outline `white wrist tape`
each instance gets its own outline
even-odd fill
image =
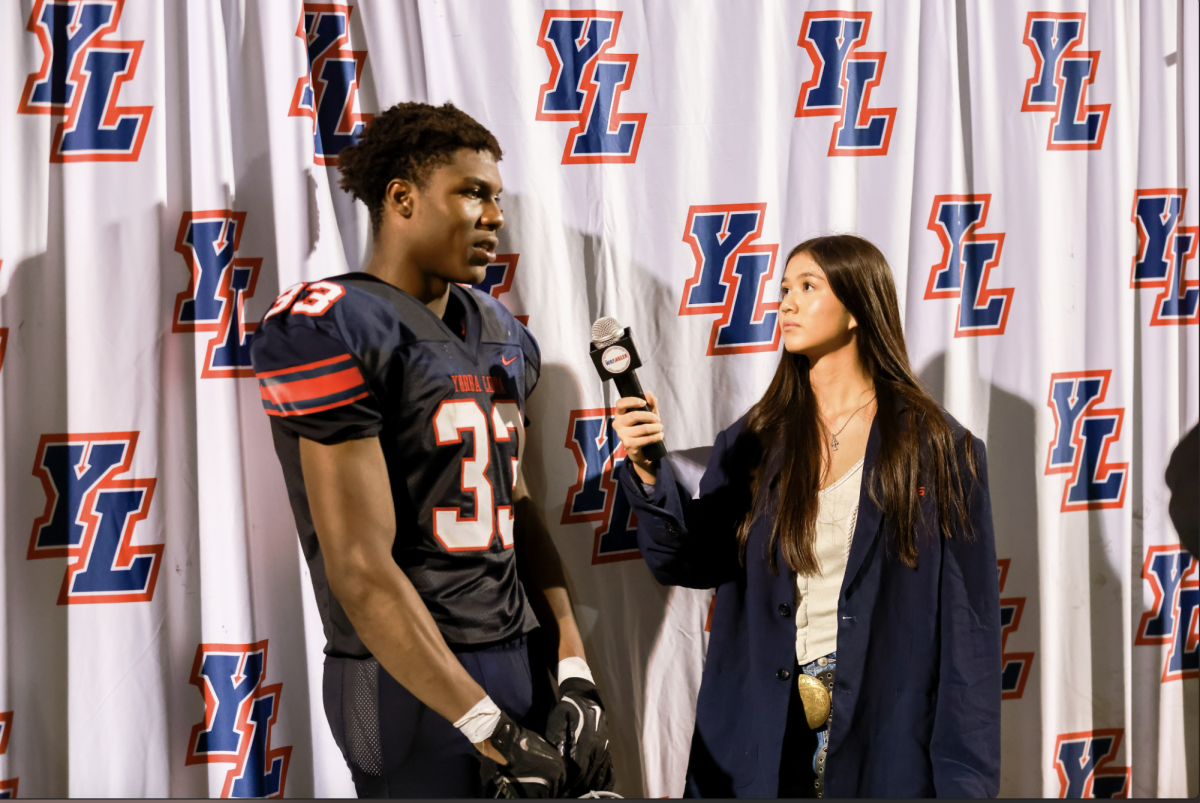
[[[572,677],[584,679],[594,684],[594,679],[586,662],[583,658],[575,657],[570,657],[560,661],[558,665],[557,674],[557,680],[560,685],[567,679]]]
[[[476,744],[486,741],[494,732],[501,718],[501,711],[489,696],[485,696],[452,725],[460,730],[468,739],[471,743]]]

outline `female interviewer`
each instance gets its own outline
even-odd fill
[[[641,448],[664,437],[655,399],[622,398],[613,424],[629,456],[620,478],[637,513],[640,551],[659,583],[717,590],[687,775],[687,796],[990,797],[998,793],[1000,763],[1001,643],[997,572],[983,443],[945,413],[921,387],[908,362],[891,271],[879,249],[861,238],[843,235],[812,238],[793,249],[787,260],[778,315],[785,351],[768,390],[743,418],[718,435],[696,499],[678,485],[668,462],[650,463]]]

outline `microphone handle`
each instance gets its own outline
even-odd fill
[[[621,397],[636,397],[646,401],[646,397],[634,371],[630,371],[626,373],[616,374],[613,378],[614,382]],[[642,448],[643,455],[648,459],[656,462],[663,459],[666,455],[666,450],[664,442],[660,441],[649,444]]]

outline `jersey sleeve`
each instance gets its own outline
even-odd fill
[[[349,440],[376,436],[382,428],[381,408],[359,361],[336,336],[307,327],[282,325],[272,322],[257,333],[252,344],[252,361],[259,384],[264,411],[288,431],[324,444],[334,444]]]
[[[531,395],[536,386],[540,376],[541,360],[540,348],[532,334],[525,325],[517,321],[525,365],[524,380],[524,395],[526,399]]]
[[[519,321],[516,321],[518,328],[522,351],[524,355],[524,389],[525,409],[528,410],[528,398],[535,388],[540,376],[541,358],[540,349],[536,340],[526,326]],[[524,418],[524,424],[527,429],[531,424],[527,414]]]

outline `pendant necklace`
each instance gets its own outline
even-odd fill
[[[831,441],[830,446],[832,450],[838,450],[838,445],[837,436],[847,427],[849,423],[858,413],[875,399],[875,394],[873,394],[871,398],[861,406],[855,410],[839,430],[831,435]]]

